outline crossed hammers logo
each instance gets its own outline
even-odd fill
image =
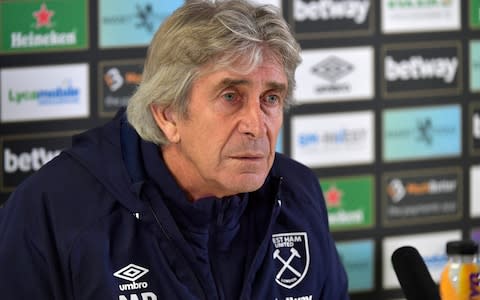
[[[279,271],[276,276],[277,281],[280,277],[281,277],[286,270],[287,268],[298,277],[301,277],[301,273],[299,272],[294,268],[290,265],[292,261],[295,257],[300,258],[301,258],[300,254],[299,253],[296,249],[292,247],[290,250],[291,254],[287,260],[284,260],[282,256],[280,254],[280,250],[276,249],[273,254],[273,259],[278,259],[281,263],[282,261],[283,266]]]

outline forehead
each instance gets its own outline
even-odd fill
[[[229,85],[242,84],[252,84],[257,83],[265,85],[275,85],[287,87],[288,82],[284,66],[275,59],[267,57],[254,64],[248,64],[241,60],[234,61],[233,63],[223,66],[216,65],[211,63],[204,66],[200,69],[200,75],[197,81],[203,81],[207,78],[210,83],[217,84]]]

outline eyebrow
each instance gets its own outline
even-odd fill
[[[251,85],[251,81],[244,79],[225,78],[216,86],[218,89],[222,89],[229,86],[248,85],[246,86]],[[266,84],[269,89],[277,90],[281,92],[288,90],[286,84],[274,81],[271,81]]]

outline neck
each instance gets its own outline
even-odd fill
[[[161,151],[166,165],[174,178],[181,188],[187,195],[188,199],[193,202],[199,199],[211,196],[214,196],[220,198],[226,195],[218,195],[213,191],[208,191],[204,189],[207,185],[202,178],[188,162],[180,156],[175,144],[162,146]]]

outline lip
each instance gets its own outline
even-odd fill
[[[258,160],[266,158],[264,157],[266,156],[262,153],[242,153],[238,154],[232,155],[230,157],[234,159],[247,160]]]

